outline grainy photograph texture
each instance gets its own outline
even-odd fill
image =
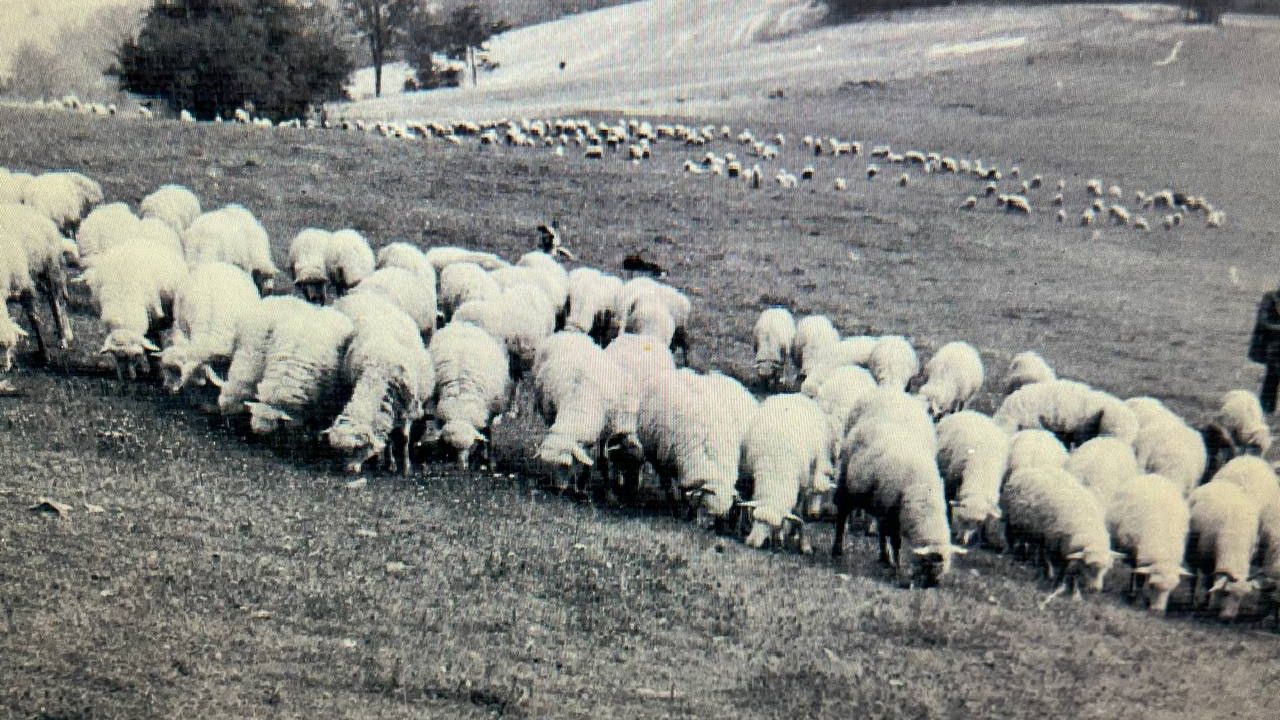
[[[0,504],[0,718],[1104,718],[1280,718],[1280,488],[1272,443],[1280,369],[1280,269],[1274,211],[1280,188],[1280,4],[1269,0],[1186,0],[1158,3],[986,0],[0,0]]]

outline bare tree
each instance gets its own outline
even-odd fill
[[[418,3],[414,0],[342,0],[341,4],[344,12],[354,23],[367,40],[375,75],[375,96],[381,97],[382,69],[387,59],[387,51],[394,47],[404,31],[406,24],[412,16]]]

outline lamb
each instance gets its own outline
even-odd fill
[[[278,270],[272,261],[268,234],[254,216],[244,207],[234,204],[199,215],[182,234],[181,239],[189,263],[193,265],[203,262],[227,262],[241,268],[251,275],[261,292],[269,291]]]
[[[866,508],[876,518],[883,562],[902,570],[900,550],[904,541],[908,543],[914,560],[914,569],[927,585],[937,584],[949,571],[953,556],[965,554],[965,550],[952,545],[943,483],[936,464],[937,437],[932,422],[919,399],[891,387],[881,387],[868,395],[860,405],[854,424],[842,442],[840,477],[835,496],[837,515],[832,556],[843,554],[844,537],[850,516],[855,507]]]
[[[638,277],[626,282],[616,296],[615,313],[615,321],[619,328],[626,328],[629,317],[636,303],[647,297],[650,304],[655,300],[665,307],[674,323],[674,330],[671,336],[671,346],[673,351],[680,350],[687,365],[688,359],[688,343],[687,324],[693,305],[682,292],[670,286],[645,277]]]
[[[1196,597],[1203,580],[1212,582],[1208,590],[1209,599],[1218,594],[1224,595],[1219,618],[1232,621],[1238,614],[1241,605],[1258,587],[1256,581],[1250,579],[1250,563],[1256,551],[1260,519],[1258,507],[1237,484],[1230,482],[1210,482],[1195,489],[1189,496],[1190,519],[1186,553],[1187,564],[1196,575],[1192,596]]]
[[[539,287],[523,284],[507,288],[497,298],[482,301],[472,300],[460,306],[453,315],[453,321],[469,322],[484,329],[504,344],[511,356],[510,369],[513,379],[517,379],[533,366],[538,345],[554,332],[555,316],[551,303]]]
[[[1106,575],[1115,559],[1105,521],[1104,509],[1095,496],[1068,472],[1060,468],[1038,466],[1020,468],[1012,472],[1002,488],[1001,503],[1007,524],[1007,542],[1012,547],[1015,543],[1034,546],[1043,558],[1049,579],[1060,578],[1059,585],[1045,602],[1065,592],[1073,586],[1078,596],[1082,579],[1088,591],[1101,592]]]
[[[930,414],[936,419],[948,414],[962,410],[970,399],[976,394],[983,384],[984,369],[979,352],[968,343],[957,341],[942,345],[925,366],[925,382],[918,392],[928,403]]]
[[[1005,375],[1005,393],[1010,394],[1022,387],[1031,383],[1052,381],[1057,379],[1055,372],[1044,360],[1040,355],[1032,351],[1026,351],[1014,356],[1011,361]]]
[[[375,257],[366,239],[358,232],[349,228],[332,233],[325,247],[325,273],[340,297],[375,271]]]
[[[1132,448],[1129,444],[1113,437],[1100,436],[1083,443],[1072,451],[1063,467],[1097,497],[1101,507],[1105,509],[1116,491],[1140,473],[1139,465]]]
[[[437,275],[435,267],[429,262],[425,254],[417,247],[405,242],[393,242],[379,249],[376,255],[375,269],[379,270],[390,267],[400,268],[414,275],[424,287],[429,287],[432,297],[436,295]]]
[[[1231,458],[1244,454],[1265,455],[1272,443],[1272,436],[1256,396],[1245,390],[1233,390],[1224,394],[1218,412],[1202,432],[1209,459],[1206,473],[1210,474]]]
[[[422,418],[435,388],[435,368],[416,323],[385,296],[374,293],[354,293],[339,300],[333,307],[353,320],[354,332],[342,362],[342,372],[345,382],[353,387],[351,398],[329,428],[322,433],[330,445],[347,456],[347,470],[357,474],[367,461],[384,454],[393,431],[398,429],[403,439],[402,470],[407,477],[412,471],[409,452],[412,423]],[[389,464],[394,467],[394,453],[387,453]]]
[[[754,327],[754,343],[755,365],[757,377],[765,387],[776,389],[785,374],[786,361],[793,343],[796,331],[796,324],[790,312],[786,308],[775,307],[764,310],[759,317]]]
[[[118,380],[127,374],[132,380],[139,369],[148,370],[146,353],[161,351],[157,344],[160,332],[172,323],[172,306],[177,291],[187,281],[187,265],[178,253],[160,251],[145,242],[134,241],[116,247],[101,256],[80,278],[89,288],[101,321],[106,328],[107,336],[99,354],[114,355]]]
[[[909,382],[919,372],[919,364],[915,351],[903,336],[884,336],[878,340],[868,359],[869,368],[880,385],[905,390]]]
[[[809,506],[814,499],[834,488],[830,429],[827,418],[814,401],[800,394],[784,394],[770,397],[760,405],[742,441],[740,465],[742,475],[753,483],[752,500],[741,504],[751,512],[752,529],[745,541],[748,546],[759,548],[772,536],[778,535],[788,521],[794,523],[802,554],[813,553],[810,541],[804,530],[804,523],[796,511]]]
[[[1206,473],[1208,458],[1202,435],[1170,412],[1167,417],[1156,417],[1142,424],[1133,442],[1136,457],[1140,466],[1150,473],[1158,474],[1179,485],[1185,497]]]
[[[944,417],[937,425],[938,443],[938,465],[945,484],[946,496],[950,501],[950,521],[956,541],[962,546],[968,546],[981,530],[990,541],[996,539],[996,525],[1002,518],[1000,507],[1000,492],[1009,463],[1010,438],[990,417],[973,411],[964,410]]]
[[[312,307],[300,298],[289,296],[269,296],[258,301],[243,317],[237,334],[231,361],[224,381],[210,375],[209,380],[220,389],[217,405],[220,412],[225,415],[237,414],[248,410],[244,402],[252,399],[265,370],[271,334],[284,319],[293,316],[305,316]]]
[[[1053,431],[1069,445],[1077,444],[1099,434],[1110,434],[1126,442],[1132,442],[1137,433],[1138,422],[1132,411],[1118,398],[1075,381],[1057,380],[1023,386],[1005,398],[993,418],[1010,432],[1028,428],[1043,428]]]
[[[255,434],[264,435],[274,432],[282,423],[304,422],[309,426],[325,423],[336,408],[337,389],[342,379],[340,365],[355,329],[353,322],[348,316],[332,308],[311,306],[307,311],[285,315],[272,327],[267,346],[263,373],[256,390],[256,400],[244,403],[251,414],[250,427]]]
[[[568,275],[568,309],[565,325],[566,329],[575,330],[587,334],[602,346],[612,328],[615,299],[623,284],[620,279],[591,268],[575,268]]]
[[[140,205],[140,211],[143,218],[155,218],[165,223],[177,233],[183,233],[202,212],[201,204],[197,196],[186,187],[174,184],[166,184],[144,198]]]
[[[65,257],[67,240],[61,236],[53,222],[32,207],[21,205],[0,205],[0,245],[6,253],[15,253],[6,264],[17,270],[19,252],[25,252],[26,277],[31,280],[31,289],[27,290],[24,282],[22,292],[16,297],[22,304],[36,338],[38,352],[47,363],[49,356],[48,349],[35,312],[35,298],[37,293],[44,296],[57,327],[61,349],[67,349],[74,338],[69,316],[64,303],[67,296]]]
[[[492,253],[484,252],[449,246],[433,247],[425,252],[425,256],[427,260],[434,268],[438,275],[442,275],[444,268],[456,263],[469,263],[478,265],[488,271],[494,270],[510,265],[505,260]]]
[[[159,360],[166,390],[176,394],[191,381],[201,386],[213,371],[212,364],[216,362],[231,362],[241,324],[256,308],[259,296],[252,279],[239,268],[225,263],[206,263],[195,268],[176,292],[173,301],[174,331],[171,344],[160,353]]]
[[[95,207],[80,224],[77,230],[76,239],[81,257],[87,264],[92,258],[132,239],[137,235],[140,224],[140,220],[125,203],[117,202]]]
[[[294,284],[301,289],[308,302],[324,304],[326,287],[328,280],[326,268],[326,250],[332,236],[330,232],[315,228],[306,228],[298,233],[290,242],[288,257],[289,267],[294,279]]]
[[[1143,583],[1143,593],[1152,614],[1164,614],[1169,598],[1184,577],[1193,576],[1182,565],[1189,529],[1190,511],[1180,485],[1157,474],[1147,474],[1132,478],[1116,491],[1106,509],[1106,522],[1114,547],[1128,558],[1133,568],[1130,587],[1134,588],[1140,579]]]
[[[495,279],[478,264],[467,262],[448,263],[439,273],[440,283],[439,301],[440,309],[446,322],[450,320],[455,310],[467,301],[477,300],[482,301],[493,300],[501,295],[501,289]]]
[[[423,276],[415,275],[401,267],[389,266],[376,270],[352,290],[352,294],[379,294],[385,296],[394,305],[407,314],[416,324],[422,337],[428,341],[435,330],[438,314],[434,281],[429,284]],[[429,265],[425,268],[433,273]]]
[[[487,460],[489,440],[488,432],[492,418],[507,406],[511,386],[508,354],[499,341],[477,326],[464,322],[453,322],[434,333],[428,348],[436,367],[436,426],[429,429],[420,442],[424,444],[442,441],[455,451],[458,463],[465,470],[469,465],[472,451],[477,443],[485,445],[483,453]]]
[[[1026,467],[1051,467],[1062,468],[1070,457],[1066,448],[1054,434],[1045,430],[1021,430],[1011,437],[1008,463],[1010,472]]]
[[[802,379],[808,366],[805,360],[806,356],[821,352],[840,341],[840,334],[829,318],[823,315],[808,315],[797,322],[791,349],[791,359]]]

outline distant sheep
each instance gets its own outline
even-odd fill
[[[790,312],[786,308],[775,307],[763,310],[755,324],[753,333],[756,377],[765,387],[776,388],[784,377],[787,361],[796,333],[796,324]]]
[[[187,188],[180,185],[170,184],[162,186],[142,200],[140,207],[141,217],[146,218],[155,218],[163,222],[178,233],[184,232],[202,212],[201,204],[197,196]]]
[[[1014,356],[1011,361],[1006,371],[1004,383],[1004,393],[1009,394],[1030,383],[1051,381],[1057,379],[1056,373],[1040,355],[1032,351],[1026,351]]]

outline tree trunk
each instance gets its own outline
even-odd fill
[[[380,99],[381,93],[383,54],[376,40],[371,35],[370,42],[371,57],[374,65],[375,83],[375,97]]]
[[[468,45],[467,51],[468,59],[468,63],[470,67],[473,87],[477,85],[477,73],[474,49]]]

